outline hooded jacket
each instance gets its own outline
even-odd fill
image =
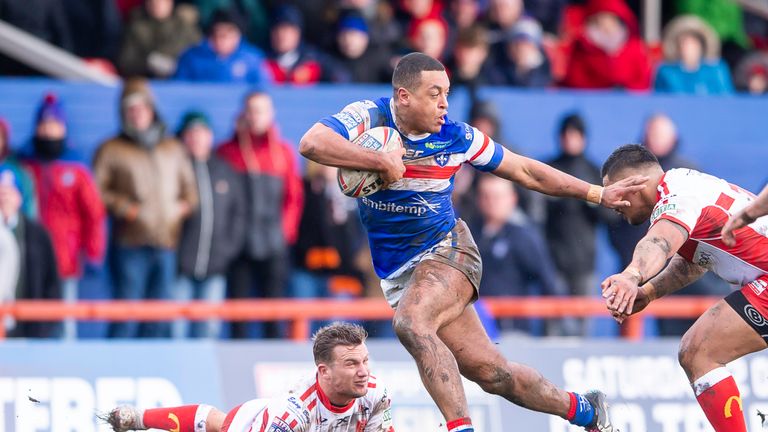
[[[62,157],[66,150],[66,138],[56,147],[60,152],[47,151],[45,147],[34,146],[33,154],[25,160],[25,165],[34,179],[38,199],[41,204],[39,211],[41,223],[49,232],[55,251],[60,275],[64,278],[78,277],[81,273],[80,258],[82,253],[90,263],[100,263],[103,259],[106,247],[106,236],[105,211],[96,186],[89,169],[81,163],[66,160]],[[44,116],[65,123],[62,106],[52,94],[44,100],[38,115],[38,124]]]
[[[152,96],[145,80],[131,80],[126,83],[121,96],[121,134],[99,145],[94,160],[94,174],[105,206],[114,219],[114,233],[117,244],[126,247],[150,246],[158,248],[175,249],[178,244],[181,225],[186,214],[180,209],[185,203],[191,210],[196,207],[198,199],[192,166],[182,146],[175,138],[165,135],[165,126],[157,115]],[[142,96],[150,103],[155,114],[153,123],[148,131],[142,133],[131,130],[126,123],[123,105],[127,97]]]
[[[712,94],[728,94],[733,92],[733,86],[730,72],[727,66],[720,58],[720,41],[717,35],[709,25],[698,17],[689,15],[675,17],[664,29],[663,50],[666,61],[660,65],[657,70],[654,82],[654,90],[658,92],[664,92],[707,95]],[[696,70],[691,70],[685,67],[681,60],[681,54],[678,48],[678,41],[683,34],[694,34],[702,41],[702,57]]]
[[[623,46],[613,53],[609,53],[589,39],[584,31],[574,42],[571,51],[569,61],[562,84],[566,87],[589,89],[606,89],[617,88],[635,90],[647,90],[650,85],[650,65],[645,46],[639,35],[637,22],[632,12],[623,0],[590,0],[586,6],[586,20],[599,13],[606,12],[616,15],[624,24],[629,35]]]

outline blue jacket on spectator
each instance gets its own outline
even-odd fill
[[[697,71],[688,71],[684,69],[681,63],[665,63],[659,66],[654,83],[654,89],[658,92],[685,94],[708,95],[729,94],[734,92],[730,72],[723,61],[703,62]]]
[[[190,81],[224,82],[233,83],[266,84],[271,81],[264,65],[264,55],[260,49],[242,40],[237,49],[229,56],[225,58],[219,57],[213,50],[208,40],[204,40],[203,42],[184,51],[180,57],[174,79]]]

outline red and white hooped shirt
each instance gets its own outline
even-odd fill
[[[651,216],[651,226],[663,219],[669,220],[682,226],[690,236],[678,252],[682,257],[711,271],[732,285],[742,286],[768,273],[768,216],[760,217],[753,223],[736,232],[736,246],[730,247],[723,243],[720,232],[729,217],[754,201],[755,195],[750,192],[719,178],[690,169],[673,169],[666,172],[658,187],[658,200]]]
[[[237,408],[230,424],[226,425],[226,432],[394,432],[390,407],[391,403],[387,389],[372,375],[368,384],[369,389],[365,396],[353,400],[344,407],[333,406],[318,384],[315,375],[299,381],[284,397],[270,399],[257,399],[246,402]]]

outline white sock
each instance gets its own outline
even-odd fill
[[[697,397],[707,390],[721,381],[732,376],[729,370],[724,367],[719,367],[710,371],[698,379],[694,381],[691,385],[695,394]]]
[[[211,405],[200,404],[197,409],[195,414],[194,427],[194,432],[206,432],[206,428],[207,418],[213,408]]]

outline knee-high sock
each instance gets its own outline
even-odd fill
[[[213,408],[209,405],[187,405],[177,407],[148,409],[144,411],[143,418],[143,423],[146,428],[154,428],[168,431],[181,432],[206,432],[206,420],[208,415]]]
[[[695,381],[692,385],[696,398],[710,423],[716,432],[747,432],[742,406],[742,402],[738,388],[730,372],[725,367],[720,367],[709,372]]]

